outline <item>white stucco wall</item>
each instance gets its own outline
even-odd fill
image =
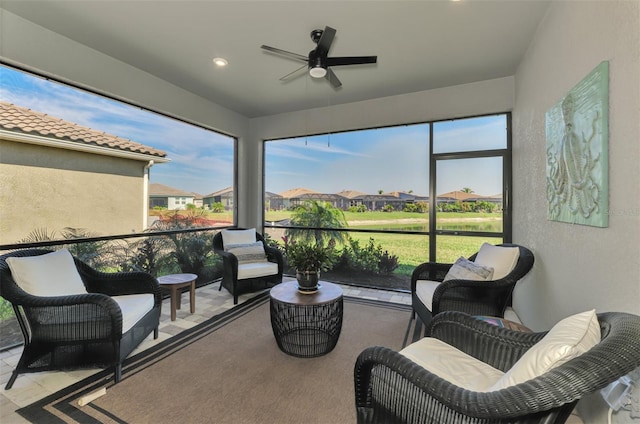
[[[532,271],[516,288],[513,303],[524,322],[533,329],[546,329],[565,316],[592,308],[600,312],[623,311],[640,314],[640,182],[640,1],[610,1],[572,2],[558,1],[552,3],[516,74],[516,103],[513,115],[514,159],[514,241],[531,247],[535,254],[536,262]],[[599,228],[555,222],[546,220],[545,151],[545,112],[603,60],[609,60],[609,228]],[[597,393],[578,404],[586,423],[607,423],[605,405]]]
[[[592,308],[602,311],[625,311],[640,314],[640,188],[640,22],[640,1],[601,1],[597,2],[553,2],[516,74],[516,105],[513,116],[514,144],[514,240],[531,247],[535,251],[536,263],[526,283],[518,286],[516,307],[524,322],[537,329],[545,329],[569,314]],[[546,217],[545,150],[545,113],[604,59],[609,61],[609,197],[610,215],[608,229],[548,221]]]

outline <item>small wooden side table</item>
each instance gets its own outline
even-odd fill
[[[158,278],[159,285],[170,290],[171,298],[170,304],[171,306],[171,321],[176,321],[176,310],[181,308],[181,289],[184,287],[190,287],[190,312],[195,314],[195,290],[197,275],[186,273],[184,274],[171,274],[159,277]]]

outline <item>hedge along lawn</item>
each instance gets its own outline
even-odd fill
[[[370,233],[348,232],[351,238],[358,241],[361,247],[367,246],[370,238],[374,238],[374,245],[379,245],[391,255],[398,256],[399,267],[394,271],[395,274],[410,275],[414,268],[421,263],[428,261],[429,253],[429,240],[427,235]],[[355,228],[380,229],[397,226],[400,231],[403,225],[404,220],[418,220],[426,233],[428,226],[428,214],[423,213],[398,211],[390,212],[369,212],[360,213],[356,212],[344,212],[347,222],[358,223],[347,227]],[[438,236],[438,243],[437,262],[452,263],[461,256],[468,257],[475,253],[484,241],[494,244],[501,242],[499,238],[484,237]],[[438,212],[438,219],[445,219],[448,223],[464,222],[470,219],[480,219],[484,221],[494,221],[501,227],[502,213],[472,213]],[[265,216],[265,221],[277,221],[290,218],[291,211],[268,211]]]
[[[367,245],[370,238],[374,238],[374,245],[379,245],[391,255],[398,256],[399,267],[393,273],[403,275],[409,275],[417,265],[428,261],[429,255],[429,240],[427,235],[399,234],[385,234],[379,233],[375,234],[354,232],[349,234],[351,238],[358,241],[361,247]],[[492,244],[501,243],[500,239],[494,238],[455,236],[438,236],[437,262],[446,263],[453,263],[461,256],[468,257],[477,252],[484,241]]]

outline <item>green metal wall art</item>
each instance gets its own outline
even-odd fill
[[[547,216],[549,220],[600,227],[608,227],[608,81],[609,61],[603,61],[546,113],[546,174]]]

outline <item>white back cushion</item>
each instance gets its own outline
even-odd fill
[[[591,310],[568,317],[559,322],[537,343],[520,358],[490,390],[498,390],[521,383],[541,375],[555,367],[559,366],[584,353],[600,342],[601,338],[600,327],[595,310]]]
[[[63,249],[58,251],[38,256],[24,257],[11,257],[6,259],[12,275],[19,287],[27,293],[37,296],[61,296],[87,293],[86,289],[78,272],[72,256],[68,250]]]
[[[511,272],[517,263],[519,256],[519,247],[511,247],[495,246],[487,243],[483,243],[476,257],[474,262],[479,265],[493,268],[493,280],[497,280],[503,278]]]
[[[222,235],[223,244],[224,246],[238,244],[248,244],[256,242],[256,231],[255,227],[250,229],[242,230],[231,230],[225,229],[221,231]]]

